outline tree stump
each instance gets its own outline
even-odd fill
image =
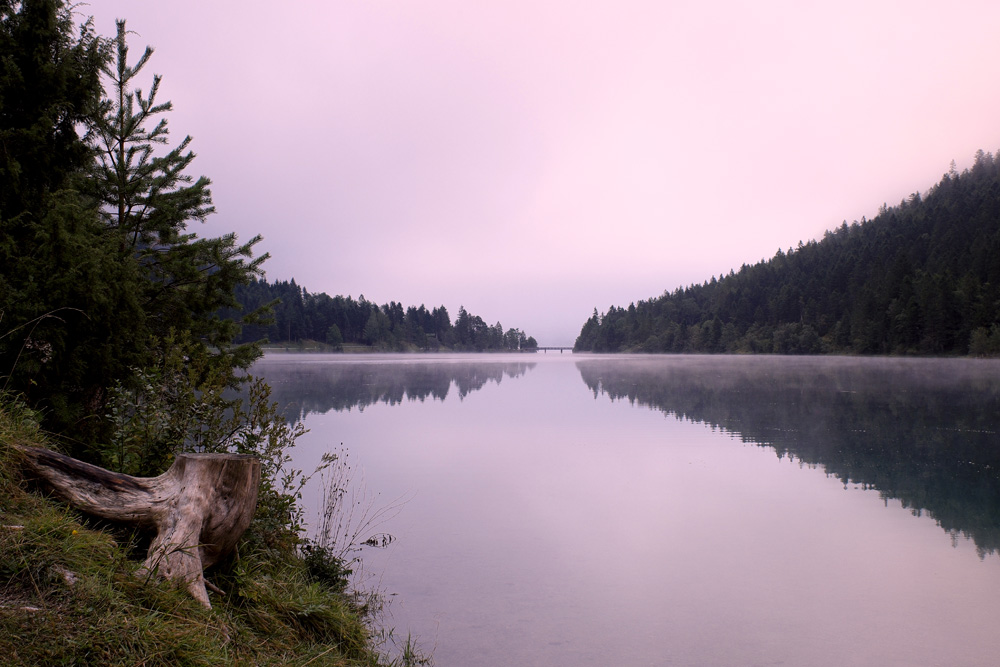
[[[87,514],[156,531],[141,572],[158,575],[184,586],[197,601],[210,608],[203,571],[230,553],[250,523],[255,512],[261,472],[260,460],[248,455],[211,453],[180,453],[166,473],[154,478],[140,478],[110,471],[46,449],[21,447],[28,469],[47,484],[56,495]]]

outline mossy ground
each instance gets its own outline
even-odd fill
[[[223,593],[211,593],[213,609],[204,609],[184,592],[164,582],[137,577],[142,551],[135,538],[118,528],[94,525],[73,510],[45,496],[19,474],[18,453],[9,444],[49,446],[31,412],[8,400],[0,408],[0,663],[7,665],[135,665],[152,666],[289,665],[331,666],[428,664],[406,645],[390,658],[391,633],[372,628],[371,601],[311,578],[303,560],[296,553],[242,552],[229,565],[206,574]]]

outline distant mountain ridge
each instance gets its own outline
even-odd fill
[[[1000,156],[979,150],[972,167],[960,173],[953,168],[923,197],[916,193],[893,208],[883,206],[875,218],[829,230],[822,240],[805,243],[771,258],[700,284],[665,292],[663,296],[594,314],[583,326],[574,346],[576,351],[613,352],[664,352],[816,354],[822,353],[962,355],[1000,355]]]

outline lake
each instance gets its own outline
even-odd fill
[[[274,386],[274,399],[309,429],[293,452],[296,467],[313,470],[324,452],[346,450],[355,480],[379,506],[399,506],[377,530],[394,536],[388,548],[363,550],[364,582],[392,596],[390,624],[399,636],[411,631],[438,666],[519,665],[996,665],[1000,647],[1000,361],[971,360],[729,356],[604,356],[549,353],[527,355],[267,355],[254,369]],[[322,483],[316,478],[303,498],[311,518],[322,506]]]

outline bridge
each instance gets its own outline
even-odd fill
[[[555,351],[559,351],[561,354],[564,351],[568,351],[572,352],[573,347],[553,347],[551,346],[543,347],[539,346],[541,347],[534,348],[534,351],[539,351],[546,352],[550,350]],[[526,351],[531,351],[530,349]]]

